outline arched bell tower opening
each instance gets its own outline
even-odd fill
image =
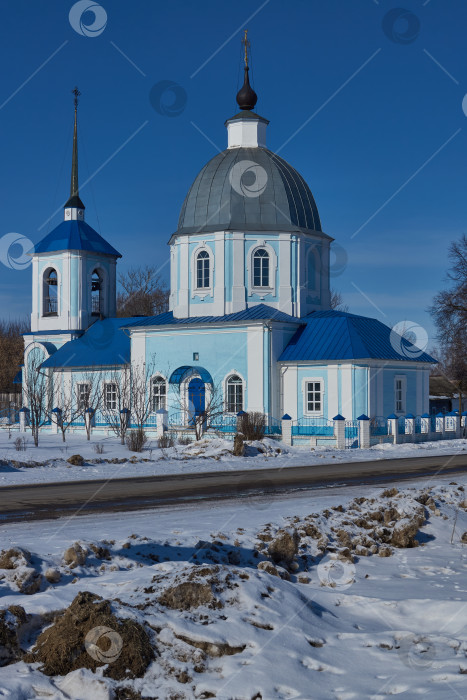
[[[42,304],[42,315],[45,317],[58,316],[58,276],[57,271],[51,267],[46,269],[43,275]]]
[[[103,288],[103,281],[101,275],[98,270],[94,270],[92,274],[91,285],[91,310],[92,316],[99,316],[104,313],[103,304],[103,300],[102,296]]]

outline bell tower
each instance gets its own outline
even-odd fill
[[[74,96],[74,123],[70,195],[64,206],[64,221],[35,246],[32,256],[33,277],[31,327],[32,332],[82,332],[100,318],[116,316],[116,262],[121,255],[84,220],[85,207],[79,196],[78,173],[78,150],[77,117],[79,90],[75,87],[72,92]]]

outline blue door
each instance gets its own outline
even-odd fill
[[[194,418],[202,414],[205,409],[205,386],[203,381],[199,378],[193,378],[190,382],[188,388],[189,410],[191,422],[193,422]]]

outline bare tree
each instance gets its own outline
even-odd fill
[[[129,425],[128,416],[127,412],[130,407],[131,372],[129,364],[121,368],[114,368],[104,375],[104,380],[103,393],[101,405],[101,411],[105,421],[116,435],[120,438],[121,444],[124,444]]]
[[[76,417],[82,417],[84,421],[88,441],[90,440],[92,419],[99,408],[101,404],[102,396],[101,385],[102,375],[101,371],[96,368],[92,368],[82,374],[82,379],[75,384],[75,395],[72,399],[76,402],[77,410]],[[86,420],[86,414],[89,414],[90,419]]]
[[[24,349],[24,343],[22,335],[28,331],[29,327],[27,321],[22,319],[13,319],[6,321],[0,321],[0,392],[12,392],[14,389],[13,380],[19,369],[22,364]]]
[[[219,419],[225,412],[225,407],[224,394],[222,385],[209,385],[205,388],[204,403],[204,409],[198,412],[195,407],[189,400],[187,392],[180,385],[176,386],[172,397],[174,408],[185,416],[190,426],[194,429],[196,440],[200,440],[204,432],[213,427]]]
[[[44,359],[39,349],[34,348],[28,353],[27,364],[24,371],[23,382],[23,392],[24,400],[29,410],[29,416],[31,431],[35,446],[37,447],[39,443],[39,431],[42,426],[46,424],[49,420],[51,404],[53,375],[41,370],[41,365]]]
[[[157,268],[153,266],[132,268],[118,277],[121,290],[117,296],[117,313],[119,317],[138,316],[153,316],[164,312],[168,310],[169,291],[166,283],[158,272]]]
[[[130,388],[131,394],[131,410],[132,420],[138,429],[142,431],[152,410],[152,398],[150,382],[155,370],[155,356],[152,356],[148,362],[140,363],[134,363],[131,368],[131,384]]]
[[[62,435],[62,441],[66,442],[66,432],[71,425],[81,416],[82,412],[76,397],[73,392],[71,386],[71,382],[63,382],[64,373],[54,372],[53,392],[56,404],[51,413],[54,413],[57,426]]]
[[[335,290],[331,290],[331,296],[330,301],[331,309],[345,312],[349,312],[349,308],[348,305],[344,304],[343,297],[340,291]]]
[[[440,368],[457,389],[459,404],[459,415],[462,411],[463,397],[467,392],[467,236],[464,234],[459,241],[451,243],[449,251],[451,266],[447,276],[448,288],[440,292],[434,297],[433,304],[430,310],[437,327],[442,359]]]

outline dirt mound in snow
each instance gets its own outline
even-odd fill
[[[22,626],[27,622],[28,618],[23,608],[20,606],[11,605],[8,609],[0,611],[0,666],[15,662],[21,658],[23,653],[20,647],[20,643],[19,634]]]
[[[159,598],[159,603],[169,608],[181,610],[187,610],[209,604],[213,599],[213,595],[210,583],[203,583],[191,581],[187,581],[177,585],[167,588]]]
[[[275,538],[269,543],[268,552],[274,562],[278,563],[282,561],[290,564],[298,552],[298,547],[300,538],[296,530],[292,528],[290,529],[283,529],[278,531]]]
[[[39,669],[48,676],[64,675],[77,669],[84,668],[93,670],[108,663],[104,675],[116,680],[141,677],[154,657],[153,649],[148,635],[143,627],[135,621],[116,617],[112,612],[110,602],[94,594],[87,592],[80,592],[66,610],[58,615],[53,625],[45,630],[39,637],[32,652],[24,658],[29,663],[39,662],[43,665]]]
[[[20,566],[26,566],[32,557],[28,551],[17,548],[12,548],[8,550],[0,550],[0,569],[12,570],[17,568]]]

